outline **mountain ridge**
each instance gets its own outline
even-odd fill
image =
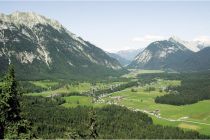
[[[182,44],[189,49],[194,52],[197,52],[205,48],[206,47],[210,46],[210,43],[209,42],[197,41],[199,40],[195,41],[187,41],[183,40],[176,36],[173,36],[168,39],[168,40],[175,43],[179,43]]]
[[[129,66],[129,68],[135,68],[154,69],[172,69],[176,67],[179,63],[179,61],[181,61],[189,57],[193,52],[187,48],[183,45],[179,43],[175,43],[169,40],[165,40],[161,41],[157,41],[153,42],[147,46],[144,50],[135,57],[134,62],[133,60]]]
[[[9,62],[12,62],[15,66],[17,70],[17,74],[19,75],[24,73],[26,77],[32,73],[37,75],[33,77],[44,77],[48,78],[54,75],[59,78],[63,78],[70,77],[74,78],[78,76],[81,77],[99,75],[102,73],[99,71],[103,71],[105,75],[109,75],[111,71],[116,71],[122,69],[122,68],[119,62],[113,58],[109,57],[103,50],[77,36],[69,31],[65,28],[58,22],[54,20],[49,19],[43,16],[34,13],[16,12],[10,15],[0,14],[0,23],[0,60],[3,66],[0,70],[1,73],[5,71],[8,66]],[[25,22],[27,21],[32,21],[32,23]]]
[[[181,70],[190,71],[203,71],[210,70],[210,46],[208,47],[206,47],[198,52],[193,54],[193,55],[188,58],[181,64],[180,63],[180,68]]]

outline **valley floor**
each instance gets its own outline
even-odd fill
[[[116,87],[120,85],[125,84],[131,81],[135,81],[135,77],[137,72],[133,72],[130,74],[123,77],[129,77],[130,81],[125,81],[109,82],[102,82],[98,83],[82,82],[75,84],[65,84],[58,89],[52,90],[50,87],[59,83],[48,81],[31,81],[32,84],[43,87],[47,88],[48,90],[38,93],[30,93],[25,95],[30,96],[36,96],[53,97],[62,94],[62,98],[65,100],[65,104],[60,105],[68,108],[70,107],[85,106],[102,107],[108,104],[113,104],[126,107],[134,111],[140,111],[145,113],[152,117],[154,124],[178,127],[188,130],[194,130],[199,132],[202,134],[210,135],[210,109],[209,111],[210,100],[205,100],[194,104],[178,106],[173,105],[161,104],[157,104],[154,100],[157,96],[161,96],[167,93],[164,89],[170,86],[178,86],[182,83],[178,80],[168,80],[158,79],[157,81],[141,86],[135,86],[131,87],[115,92],[107,94],[104,94],[96,98],[93,96],[89,96],[91,92],[94,92],[94,90],[98,90]],[[148,73],[159,73],[163,71],[142,71]],[[77,92],[78,94],[70,94]],[[151,88],[153,90],[147,90]]]
[[[203,134],[207,134],[210,135],[210,113],[209,108],[210,100],[201,101],[197,103],[190,105],[178,106],[162,104],[158,104],[154,102],[154,98],[161,95],[167,93],[161,93],[158,91],[145,92],[142,88],[138,88],[138,92],[131,92],[131,89],[127,89],[123,91],[117,92],[107,97],[102,98],[103,102],[111,103],[122,106],[125,106],[134,111],[141,111],[148,114],[152,117],[155,124],[174,126],[178,126],[178,127],[186,129],[190,129],[198,131]]]

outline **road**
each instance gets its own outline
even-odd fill
[[[129,109],[133,111],[139,111],[145,113],[149,115],[151,115],[159,119],[168,120],[166,121],[175,122],[184,122],[198,124],[202,125],[206,125],[210,126],[210,124],[196,121],[184,120],[188,118],[189,117],[184,117],[177,119],[173,119],[162,117],[159,115],[157,115],[148,111],[144,110],[136,109],[130,107],[126,107]],[[122,106],[121,104],[120,106]]]

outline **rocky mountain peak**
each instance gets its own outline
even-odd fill
[[[62,29],[63,28],[61,24],[57,21],[52,19],[47,18],[43,16],[33,12],[21,12],[17,11],[15,12],[14,12],[8,15],[4,14],[2,14],[1,12],[0,17],[4,22],[8,22],[11,23],[11,22],[18,25],[19,24],[23,24],[31,28],[32,27],[35,25],[39,24],[48,25],[52,26],[53,27],[58,30]]]
[[[102,70],[108,73],[109,71],[121,69],[121,66],[118,61],[110,57],[102,50],[89,42],[85,41],[81,38],[72,33],[65,28],[57,21],[32,12],[15,12],[8,15],[4,14],[0,14],[0,61],[3,68],[0,68],[0,73],[6,69],[8,62],[12,62],[17,68],[18,74],[29,74],[29,71],[37,74],[37,77],[47,76],[48,72],[62,78],[63,75],[67,75],[71,76],[78,73],[78,71],[83,71],[87,72],[88,71],[93,75],[90,71],[95,71],[99,74]]]
[[[143,52],[139,53],[135,58],[134,60],[130,65],[131,68],[139,68],[150,69],[154,69],[171,68],[176,67],[177,63],[179,63],[179,61],[183,60],[189,56],[192,52],[190,50],[180,43],[175,41],[174,38],[170,38],[169,40],[157,41],[153,42],[146,47]]]
[[[183,45],[187,48],[194,52],[197,52],[204,48],[208,46],[210,46],[210,43],[208,42],[196,40],[192,41],[189,41],[183,40],[176,36],[173,36],[168,39],[168,40],[175,43],[179,43]]]

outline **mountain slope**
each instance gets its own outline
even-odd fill
[[[23,76],[33,78],[48,78],[52,77],[63,78],[81,78],[90,76],[94,77],[98,75],[107,75],[122,68],[118,61],[108,56],[104,51],[70,32],[66,29],[58,22],[54,20],[49,19],[43,16],[32,13],[16,12],[10,15],[0,14],[0,61],[1,65],[0,72],[1,73],[5,72],[10,62],[14,64],[19,78]]]
[[[174,37],[170,37],[169,40],[170,41],[175,43],[179,43],[183,45],[189,49],[194,52],[197,52],[203,49],[204,48],[209,46],[210,45],[209,42],[195,41],[186,41],[182,40],[177,37],[173,36]]]
[[[176,69],[177,66],[183,61],[193,54],[193,52],[188,49],[183,45],[177,42],[175,43],[169,40],[165,40],[163,41],[157,41],[152,43],[135,57],[134,61],[129,65],[129,68],[133,68],[152,69]]]
[[[181,64],[179,68],[183,71],[183,70],[188,71],[201,71],[210,70],[210,47],[207,47],[198,52],[193,54],[192,56],[187,59]]]
[[[122,66],[127,66],[131,61],[124,58],[115,53],[111,53],[107,52],[108,55],[113,58],[119,61]]]

